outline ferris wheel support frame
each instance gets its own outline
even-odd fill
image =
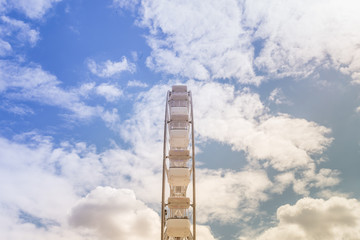
[[[165,211],[166,204],[165,199],[165,185],[167,168],[166,161],[168,157],[166,154],[167,150],[167,130],[168,132],[167,126],[169,122],[168,116],[169,116],[168,110],[169,108],[169,101],[170,91],[168,91],[166,98],[165,110],[164,131],[163,157],[162,185],[162,190],[161,213],[161,240],[165,240],[164,237],[164,231],[166,222],[165,219],[166,216]],[[193,187],[193,201],[191,205],[192,209],[193,227],[192,240],[196,240],[196,195],[195,172],[195,157],[194,124],[193,105],[192,96],[192,92],[188,91],[189,100],[190,100],[191,113],[191,117],[189,123],[191,126],[191,137],[192,157],[191,155],[192,163],[192,168],[191,168]]]

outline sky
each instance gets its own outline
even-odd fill
[[[168,1],[164,0],[0,0],[0,238],[8,240],[99,240],[135,240],[160,238],[160,217],[163,129],[166,92],[175,84],[186,84],[193,94],[196,153],[197,240],[319,240],[360,240],[360,193],[359,189],[360,145],[360,2],[355,0],[272,0],[195,0]]]

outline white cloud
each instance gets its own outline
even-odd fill
[[[130,87],[139,87],[144,88],[148,87],[148,84],[145,83],[137,80],[132,80],[128,82],[127,86]]]
[[[4,10],[5,11],[6,0],[0,0],[0,12],[1,14]]]
[[[244,1],[238,2],[234,0],[214,1],[184,1],[180,3],[174,2],[144,0],[140,9],[140,24],[151,30],[147,40],[153,51],[147,62],[152,69],[172,74],[179,74],[186,77],[199,79],[228,78],[236,78],[242,83],[248,83],[259,84],[262,79],[279,78],[288,76],[295,77],[305,77],[311,74],[318,68],[334,68],[352,77],[354,82],[360,82],[360,52],[358,48],[359,32],[356,27],[360,25],[360,18],[358,14],[360,7],[359,2],[355,0],[337,1],[284,1],[280,0],[272,1]],[[254,69],[259,70],[257,74]]]
[[[22,99],[39,102],[46,105],[55,106],[69,110],[73,115],[71,116],[80,119],[88,119],[92,117],[101,115],[104,111],[102,107],[98,106],[93,107],[85,104],[80,98],[81,94],[86,90],[78,92],[78,90],[70,90],[68,91],[60,87],[60,81],[53,75],[45,71],[38,65],[34,64],[26,66],[22,66],[16,62],[4,61],[0,61],[0,92],[3,92],[8,99]]]
[[[280,88],[275,88],[270,94],[269,98],[268,98],[270,101],[275,103],[276,104],[282,104],[286,102],[286,99],[283,92]]]
[[[112,239],[125,233],[129,239],[157,239],[160,229],[160,219],[157,213],[145,204],[144,200],[157,210],[160,203],[161,189],[161,176],[156,166],[145,158],[137,156],[128,151],[116,147],[98,154],[93,146],[87,146],[84,142],[74,143],[62,142],[57,148],[52,144],[51,139],[32,133],[16,136],[13,141],[0,137],[0,151],[3,155],[0,159],[0,190],[3,194],[0,200],[0,232],[9,239],[21,239],[25,236],[30,239],[67,239],[74,240],[107,238]],[[199,239],[214,239],[208,226],[198,226]],[[97,187],[100,185],[108,185],[111,187]]]
[[[311,156],[314,154],[321,154],[332,141],[332,139],[326,136],[330,133],[330,129],[324,127],[304,119],[297,119],[287,115],[281,115],[273,116],[269,114],[267,110],[260,101],[260,96],[245,89],[236,93],[234,87],[230,85],[216,83],[198,84],[193,82],[189,84],[193,90],[196,127],[196,131],[201,137],[213,139],[225,143],[230,144],[234,150],[243,151],[247,153],[249,159],[264,161],[269,165],[280,171],[288,169],[307,167],[309,163],[313,161]]]
[[[123,91],[117,86],[113,84],[107,83],[102,83],[98,85],[97,86],[95,82],[89,82],[81,85],[76,91],[80,96],[87,98],[94,95],[98,95],[103,97],[109,102],[113,102],[117,100],[123,96]]]
[[[5,101],[3,101],[1,107],[0,105],[0,109],[13,113],[17,115],[23,115],[34,114],[34,111],[29,107],[25,105],[21,104],[13,104],[9,102]]]
[[[40,37],[39,38],[39,33],[38,31],[31,28],[29,24],[19,20],[13,19],[9,17],[5,16],[1,16],[0,19],[0,24],[1,28],[0,33],[0,37],[5,39],[10,36],[14,36],[21,45],[28,43],[32,46],[36,44]],[[1,43],[9,50],[7,51],[11,50],[11,46],[6,45],[10,45],[10,43],[7,44]]]
[[[120,128],[120,133],[124,140],[132,143],[135,153],[140,156],[143,156],[150,159],[157,159],[161,158],[162,150],[164,115],[165,104],[166,98],[166,94],[170,87],[165,85],[157,85],[146,91],[139,93],[133,107],[133,113],[131,117],[123,122]],[[153,150],[158,149],[159,150],[158,154]],[[157,166],[161,166],[160,161]]]
[[[136,6],[139,4],[140,0],[113,0],[113,6],[116,7],[120,8],[127,9],[134,11]]]
[[[196,238],[200,240],[216,240],[216,239],[213,235],[209,226],[203,225],[197,225],[196,228]]]
[[[147,60],[147,64],[155,71],[161,71],[172,74],[179,74],[186,77],[204,80],[216,78],[234,78],[243,83],[251,83],[258,84],[262,78],[256,76],[252,65],[253,55],[253,50],[250,33],[241,26],[242,17],[242,13],[236,1],[230,0],[226,1],[184,1],[179,4],[175,2],[155,1],[142,1],[141,16],[141,25],[149,28],[152,33],[148,37],[148,42],[153,51]]]
[[[89,94],[92,93],[95,88],[96,84],[95,82],[87,82],[89,83],[85,83],[80,86],[77,91],[79,95],[87,98],[88,96],[89,98]]]
[[[7,7],[14,8],[22,12],[28,17],[32,19],[38,19],[42,18],[51,7],[56,3],[62,1],[60,0],[13,0],[9,2],[8,1]]]
[[[134,64],[128,61],[126,57],[122,57],[121,61],[115,62],[110,61],[112,60],[108,60],[100,64],[97,64],[93,59],[89,59],[87,63],[87,65],[90,71],[95,75],[104,78],[108,78],[118,74],[125,71],[134,72],[136,68]]]
[[[201,169],[201,168],[197,170],[197,214],[197,221],[201,223],[216,221],[224,223],[227,222],[234,222],[244,218],[245,214],[253,213],[257,210],[259,203],[269,199],[265,191],[272,187],[272,183],[268,178],[266,172],[261,170],[255,171],[243,171],[237,172],[229,170],[219,170]]]
[[[310,240],[347,239],[360,239],[360,203],[355,199],[348,199],[340,197],[333,197],[328,200],[307,198],[300,199],[295,205],[285,205],[279,208],[277,212],[277,217],[279,221],[277,226],[269,229],[256,239],[261,240],[269,240],[306,239]]]
[[[121,90],[117,87],[113,85],[103,83],[96,87],[96,90],[95,90],[97,94],[102,96],[105,97],[108,102],[113,102],[117,100],[123,95],[123,91]]]
[[[264,39],[264,47],[261,51],[259,56],[255,61],[255,65],[261,68],[270,74],[276,76],[306,76],[312,73],[316,67],[330,66],[347,74],[351,75],[354,81],[358,80],[357,75],[360,70],[359,51],[357,45],[358,40],[360,36],[355,26],[360,25],[360,19],[357,13],[360,8],[360,4],[356,1],[349,0],[342,2],[334,0],[330,1],[320,1],[316,2],[310,1],[301,2],[291,1],[274,1],[270,2],[256,1],[246,1],[244,6],[246,14],[246,24],[252,28],[256,27],[255,38]]]
[[[154,210],[148,207],[145,203],[137,199],[133,190],[127,189],[118,189],[107,187],[97,187],[85,197],[81,199],[71,211],[69,218],[69,222],[72,227],[84,228],[91,231],[95,231],[97,235],[106,239],[126,239],[130,240],[147,239],[158,239],[160,235],[160,217]],[[209,227],[205,225],[197,225],[197,238],[200,240],[215,240]]]
[[[0,56],[5,56],[9,54],[12,50],[12,49],[11,45],[7,42],[1,39],[0,40]]]
[[[126,239],[130,240],[145,239],[156,239],[160,234],[160,219],[158,214],[153,210],[149,208],[141,201],[136,199],[134,192],[128,189],[116,189],[108,187],[97,187],[84,198],[80,200],[76,206],[72,209],[69,220],[70,226],[88,228],[97,231],[101,237],[108,239]]]
[[[52,149],[47,139],[39,139],[39,142],[32,139],[33,146],[29,146],[10,141],[0,137],[1,160],[0,177],[0,190],[3,194],[0,200],[1,204],[1,210],[5,206],[14,211],[19,210],[23,211],[39,218],[51,219],[60,224],[65,221],[64,210],[69,208],[75,203],[76,199],[72,185],[66,180],[55,174],[57,168],[51,163],[52,155]]]

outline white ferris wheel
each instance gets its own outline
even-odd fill
[[[195,155],[194,132],[194,125],[192,95],[191,92],[187,90],[187,86],[181,85],[173,85],[171,91],[168,91],[166,99],[164,134],[162,194],[161,215],[161,240],[196,240],[196,207],[195,184]],[[192,183],[192,201],[187,195],[187,190],[190,183]],[[169,191],[166,191],[166,182],[169,186]]]

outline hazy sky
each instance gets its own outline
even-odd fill
[[[198,240],[319,240],[360,240],[360,128],[360,2],[356,0],[220,0],[181,0],[177,1],[155,0],[0,0],[0,238],[8,240],[135,240],[160,239],[160,216],[163,121],[166,92],[175,84],[186,84],[193,93],[197,155]]]

